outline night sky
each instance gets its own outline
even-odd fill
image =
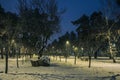
[[[100,10],[100,0],[57,0],[58,2],[59,7],[61,8],[65,8],[66,10],[66,11],[62,16],[61,29],[61,33],[60,33],[55,36],[60,36],[60,35],[65,33],[66,31],[70,31],[69,32],[73,30],[75,30],[75,25],[74,27],[71,23],[71,21],[73,21],[77,19],[84,14],[88,15],[92,14],[92,12]],[[6,11],[11,11],[15,13],[16,11],[17,13],[17,0],[0,0],[0,3],[5,10]]]

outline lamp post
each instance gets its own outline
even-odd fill
[[[66,45],[69,45],[70,44],[69,41],[66,41]]]
[[[82,47],[81,48],[82,52],[82,56],[84,56],[83,50],[85,49]]]
[[[15,49],[16,55],[16,60],[17,68],[19,68],[19,64],[18,57],[19,49],[16,43],[15,42],[15,46],[16,50]]]
[[[61,59],[62,53],[61,48],[59,51],[59,55],[60,61],[61,63]]]
[[[16,53],[16,60],[17,68],[19,68],[18,57],[19,50],[17,45],[14,39],[11,41],[11,45],[12,44],[14,48],[14,54],[15,52],[14,56]],[[13,52],[13,51],[12,50],[12,52]]]
[[[78,47],[74,47],[74,55],[75,57],[74,64],[76,64],[76,59],[78,51]]]
[[[54,61],[54,55],[55,57],[54,51],[55,53],[54,48],[56,47],[52,46],[52,51],[53,59]]]
[[[69,48],[70,42],[68,41],[66,41],[66,45],[65,43],[66,47],[66,51],[65,56],[65,62],[67,62],[67,58],[69,53],[68,46]]]
[[[22,45],[20,53],[21,51],[22,54],[22,64],[24,64],[24,57],[25,47],[23,46]]]
[[[23,34],[19,34],[18,37],[19,41],[18,39],[19,43],[19,57],[21,57],[21,53],[22,43]],[[30,57],[31,57],[31,56],[30,55]]]

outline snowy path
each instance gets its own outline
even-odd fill
[[[73,62],[75,62],[71,59],[70,58],[66,64],[64,61],[64,59],[63,58],[61,63],[59,60],[55,61],[57,60],[52,61],[52,63],[50,67],[41,67],[43,66],[37,67],[32,67],[29,61],[25,62],[22,66],[21,60],[19,63],[20,65],[20,69],[16,68],[16,60],[9,60],[9,70],[8,74],[0,73],[0,80],[120,80],[120,64],[114,64],[117,66],[113,66],[112,67],[113,63],[94,62],[93,63],[92,67],[90,68],[88,68],[88,62],[82,61],[82,62],[78,60],[77,61],[77,65],[73,65]],[[4,61],[2,60],[0,60],[0,71],[4,71]],[[102,67],[102,64],[108,65],[103,67]]]

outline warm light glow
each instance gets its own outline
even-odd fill
[[[3,48],[3,52],[5,52],[5,48]]]
[[[83,46],[81,49],[82,50],[84,50]]]
[[[52,49],[54,49],[54,46],[52,46]]]
[[[75,47],[76,46],[72,46],[73,50]]]
[[[70,44],[69,41],[66,41],[66,45],[69,45]]]
[[[76,51],[78,51],[78,48],[76,47],[73,49]]]
[[[117,46],[114,44],[116,43],[112,44],[113,47]]]
[[[15,40],[13,38],[12,43],[15,43]]]

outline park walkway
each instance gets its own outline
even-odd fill
[[[74,60],[73,58],[69,58],[67,62],[68,63],[65,63],[65,59],[63,57],[61,62],[60,62],[58,57],[57,60],[52,58],[51,56],[51,66],[49,67],[42,67],[44,66],[36,67],[32,67],[30,62],[29,60],[27,61],[22,65],[21,65],[22,63],[20,62],[20,68],[16,68],[16,59],[9,59],[9,70],[8,74],[0,73],[0,80],[120,80],[120,70],[119,65],[118,67],[116,66],[112,66],[114,64],[110,63],[106,63],[93,61],[92,66],[91,68],[88,68],[88,62],[86,61],[81,61],[78,59],[77,58],[77,63],[78,64],[74,65]],[[0,71],[4,71],[4,61],[2,60],[0,60]],[[109,67],[107,66],[102,67],[103,64],[109,64]],[[100,67],[99,65],[100,63]],[[116,64],[118,65],[120,64]],[[110,66],[111,65],[111,68]]]

